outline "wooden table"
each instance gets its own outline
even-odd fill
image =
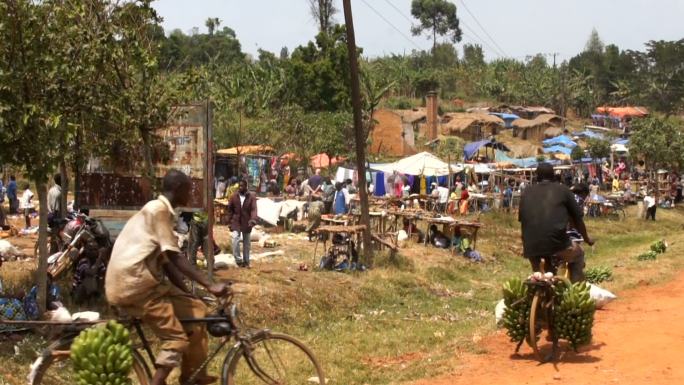
[[[348,246],[350,255],[351,256],[353,239],[356,235],[357,241],[357,245],[361,245],[360,240],[361,234],[367,227],[363,225],[357,225],[349,226],[343,225],[333,226],[327,225],[329,226],[322,226],[314,231],[317,236],[314,248],[312,266],[316,266],[316,253],[320,237],[318,235],[324,234],[325,235],[323,243],[324,252],[326,255],[328,251],[327,242],[328,238],[330,238],[332,244],[332,237],[336,234],[350,234]]]

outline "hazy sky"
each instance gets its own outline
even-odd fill
[[[488,60],[503,56],[521,59],[536,53],[558,53],[561,60],[569,58],[582,50],[592,28],[596,28],[605,44],[614,43],[623,49],[643,49],[643,44],[650,40],[676,40],[684,38],[684,0],[452,0],[457,6],[464,33],[463,43],[472,42],[482,45]],[[228,26],[235,30],[245,52],[254,54],[259,47],[277,53],[286,45],[290,50],[313,39],[316,32],[316,24],[309,13],[307,0],[157,0],[154,5],[164,20],[164,28],[168,31],[178,28],[188,33],[195,26],[205,31],[204,21],[209,17],[220,17],[223,26]],[[424,37],[411,35],[410,0],[352,0],[357,44],[363,48],[365,56],[376,56],[392,53],[407,53],[416,48],[428,49],[432,44]],[[344,22],[341,12],[336,18],[340,22]],[[340,9],[342,0],[336,0]]]

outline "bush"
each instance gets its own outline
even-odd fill
[[[642,261],[656,260],[657,256],[657,253],[654,251],[650,251],[645,253],[644,253],[637,256],[637,260]]]

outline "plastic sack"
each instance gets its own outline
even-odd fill
[[[596,308],[599,309],[616,299],[617,299],[617,296],[607,290],[601,288],[593,284],[590,284],[590,297],[595,300]]]
[[[495,309],[495,317],[497,326],[501,326],[501,322],[506,308],[506,306],[503,298],[496,304]]]

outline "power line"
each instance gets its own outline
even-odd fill
[[[422,51],[424,49],[417,44],[411,39],[407,36],[398,28],[393,24],[379,12],[365,0],[360,0],[369,8],[379,17],[383,20],[389,25],[398,33],[417,48]]]
[[[464,27],[469,29],[470,33],[483,45],[487,46],[487,48],[494,52],[498,56],[506,56],[503,55],[490,45],[484,40],[475,33],[469,26],[465,25],[462,21],[461,23]],[[389,0],[383,0],[388,4],[407,21],[412,24],[413,22],[404,12]],[[468,34],[463,33],[464,36],[468,37]]]
[[[469,9],[466,4],[464,0],[460,0],[461,4],[463,5],[465,9],[471,16],[477,24],[482,30],[485,34],[492,42],[505,56],[509,56],[496,42],[492,37],[482,25],[472,12]]]
[[[485,46],[489,49],[496,55],[500,57],[506,57],[507,55],[498,50],[491,45],[485,40],[480,37],[475,31],[463,22],[461,20],[461,25],[465,28],[469,30],[471,34]]]

